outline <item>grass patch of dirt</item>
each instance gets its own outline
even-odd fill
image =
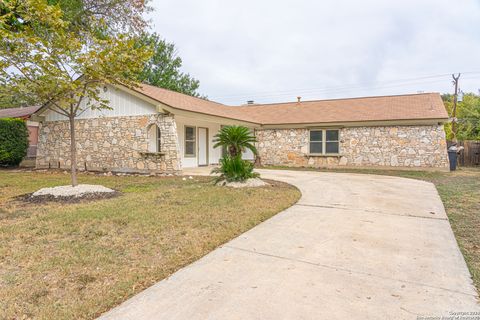
[[[153,284],[201,257],[222,244],[295,203],[300,198],[300,192],[292,186],[282,183],[275,183],[267,187],[238,189],[219,187],[215,186],[211,177],[196,177],[184,181],[179,177],[114,176],[79,175],[80,183],[99,184],[120,191],[121,197],[66,203],[51,201],[36,203],[26,203],[15,198],[35,191],[41,188],[69,184],[69,175],[57,172],[37,172],[0,170],[0,319],[92,319]]]

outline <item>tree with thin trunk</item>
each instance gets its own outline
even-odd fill
[[[137,86],[136,78],[151,54],[151,49],[146,46],[140,46],[137,38],[128,34],[101,34],[72,28],[71,23],[63,17],[63,13],[59,5],[51,5],[45,0],[20,0],[0,3],[0,85],[5,84],[19,96],[29,95],[50,110],[63,116],[69,121],[70,131],[70,151],[71,181],[73,186],[77,186],[77,172],[75,126],[75,119],[88,109],[110,109],[109,101],[102,97],[102,91],[105,85],[123,85],[129,87]]]

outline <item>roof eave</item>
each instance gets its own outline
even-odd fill
[[[161,112],[161,110],[166,111],[173,114],[181,116],[190,117],[201,118],[202,120],[221,123],[223,124],[236,125],[243,125],[259,127],[261,126],[261,123],[253,122],[240,119],[233,117],[229,117],[216,115],[202,112],[194,111],[172,107],[172,106],[161,103],[157,111]]]
[[[224,122],[222,123],[230,122],[227,124],[245,124],[249,125],[260,126],[261,124],[257,122],[240,119],[236,117],[231,117],[221,116],[213,114],[185,109],[175,107],[164,102],[160,100],[150,97],[138,90],[128,88],[124,86],[117,85],[116,87],[155,105],[158,112],[166,112],[179,115],[188,116],[199,115],[205,118],[207,118],[216,122]]]
[[[424,119],[404,119],[382,120],[354,121],[319,122],[299,123],[271,123],[263,124],[261,128],[266,129],[296,128],[333,127],[351,127],[390,126],[401,125],[405,126],[424,125],[440,125],[446,123],[448,120],[448,118],[426,118]]]

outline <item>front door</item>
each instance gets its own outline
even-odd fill
[[[208,129],[206,128],[199,127],[198,130],[198,165],[201,166],[207,166],[208,164]]]

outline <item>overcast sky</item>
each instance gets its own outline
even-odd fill
[[[374,0],[324,0],[320,1],[248,0],[237,1],[213,0],[153,0],[154,11],[151,16],[154,30],[167,40],[175,43],[183,60],[183,70],[200,80],[200,92],[211,99],[228,104],[244,104],[248,99],[263,103],[295,100],[298,95],[304,100],[376,95],[424,92],[449,92],[453,90],[450,73],[465,72],[460,79],[460,87],[465,91],[477,92],[480,87],[480,0],[404,0],[400,1]]]

